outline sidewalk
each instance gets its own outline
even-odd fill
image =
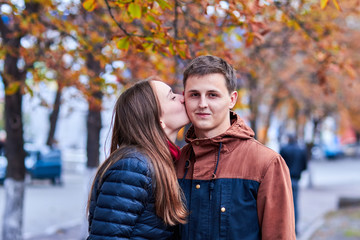
[[[339,237],[337,232],[330,232],[335,229],[341,230],[332,224],[338,220],[327,222],[329,214],[336,219],[339,211],[338,205],[340,197],[360,198],[360,159],[352,159],[340,159],[329,161],[327,160],[312,162],[309,167],[310,169],[302,175],[301,184],[301,189],[299,199],[299,233],[298,240],[319,240],[317,239],[349,240],[354,238]],[[313,236],[320,228],[329,234],[322,233],[328,238],[321,238],[317,233],[315,238]],[[347,215],[343,213],[342,218],[347,218]],[[333,234],[337,238],[331,238]]]
[[[338,211],[328,213],[324,218],[323,224],[316,230],[309,240],[360,240],[360,207],[350,207],[348,208],[342,209]]]
[[[339,229],[334,227],[338,220],[333,220],[328,216],[337,217],[336,213],[343,211],[337,211],[338,201],[339,197],[360,197],[360,159],[341,159],[333,161],[323,161],[311,162],[309,171],[304,173],[300,182],[299,209],[299,233],[298,240],[316,240],[320,239],[339,240],[347,240],[360,239],[360,237],[350,238],[329,238],[321,238],[316,234],[316,238],[312,237],[315,233],[323,235],[329,232],[329,225],[331,222],[330,229]],[[84,200],[83,189],[85,178],[83,174],[74,171],[66,174],[64,188],[60,188],[40,187],[36,185],[30,187],[27,191],[28,196],[26,206],[34,208],[31,198],[39,197],[47,199],[38,206],[34,205],[36,209],[43,209],[37,214],[33,213],[38,211],[31,211],[35,216],[26,215],[24,222],[25,229],[24,234],[26,240],[80,240],[81,232],[80,223],[83,219]],[[42,192],[47,195],[40,196],[31,192],[40,190],[37,188],[44,188],[48,190]],[[336,211],[333,215],[328,215],[325,219],[326,213]],[[360,230],[359,221],[354,223]],[[56,224],[53,218],[59,218]],[[345,213],[338,218],[344,218]],[[307,187],[312,183],[312,188]],[[38,234],[29,234],[29,232],[36,233]],[[30,223],[36,224],[32,227]]]

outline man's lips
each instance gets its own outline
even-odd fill
[[[195,113],[197,116],[202,117],[210,116],[210,113]]]

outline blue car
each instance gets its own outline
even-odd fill
[[[61,184],[62,163],[61,152],[59,149],[50,149],[46,150],[26,149],[27,155],[25,158],[25,164],[26,170],[29,175],[31,179],[50,179],[53,185],[57,184]],[[8,163],[6,157],[0,154],[0,184],[3,184],[6,176],[6,170]]]
[[[62,160],[61,155],[61,151],[58,149],[51,149],[46,151],[36,150],[27,150],[27,156],[25,160],[25,166],[27,171],[32,179],[50,179],[54,185],[57,184],[61,184]]]
[[[1,155],[0,156],[0,184],[3,184],[4,181],[6,176],[7,160],[5,156]]]

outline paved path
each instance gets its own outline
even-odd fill
[[[24,239],[40,239],[35,236],[44,235],[48,235],[59,231],[60,234],[63,230],[79,225],[79,223],[85,219],[85,211],[87,198],[85,194],[85,183],[91,182],[85,178],[85,174],[81,171],[69,169],[63,173],[62,185],[53,186],[49,180],[37,180],[27,184],[25,193],[24,208],[23,231]],[[3,212],[5,197],[3,186],[0,186],[0,233],[2,230]],[[69,240],[74,238],[58,238]],[[80,236],[79,230],[77,233]]]
[[[90,182],[80,168],[73,166],[64,171],[63,186],[52,186],[49,182],[43,181],[34,182],[27,187],[25,201],[24,226],[24,236],[25,240],[79,240],[82,232],[80,224],[84,219],[86,200],[84,186]],[[301,188],[299,198],[299,209],[300,213],[299,230],[299,240],[307,240],[316,228],[322,224],[322,216],[326,213],[337,209],[338,198],[342,196],[353,196],[360,197],[360,159],[343,159],[332,161],[323,161],[311,162],[309,171],[305,171],[300,182]],[[0,228],[2,225],[2,219],[4,194],[3,187],[0,187]],[[310,181],[312,184],[312,188],[308,188]]]
[[[299,240],[307,240],[310,236],[323,222],[323,216],[328,212],[338,210],[338,202],[340,197],[353,197],[360,198],[360,159],[348,158],[329,161],[328,160],[312,162],[311,163],[308,171],[304,172],[300,183],[301,185],[301,189],[299,199],[299,209],[300,213],[299,228]]]

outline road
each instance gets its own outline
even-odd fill
[[[44,239],[36,236],[50,235],[48,239],[55,239],[56,233],[61,234],[64,229],[72,228],[71,237],[67,235],[66,239],[80,239],[81,232],[80,223],[85,220],[86,196],[86,191],[84,186],[89,184],[90,181],[83,169],[82,163],[77,163],[82,166],[73,165],[69,165],[64,169],[63,182],[63,186],[52,186],[48,181],[38,181],[28,184],[25,195],[25,203],[23,228],[24,238],[29,240]],[[309,236],[322,222],[322,217],[326,212],[337,210],[338,199],[343,196],[354,197],[360,197],[360,159],[345,159],[330,161],[314,161],[309,164],[309,170],[303,173],[300,183],[301,187],[299,195],[299,240],[307,240]],[[2,226],[2,222],[4,194],[4,189],[0,186],[0,226]],[[312,187],[308,188],[311,182]]]

